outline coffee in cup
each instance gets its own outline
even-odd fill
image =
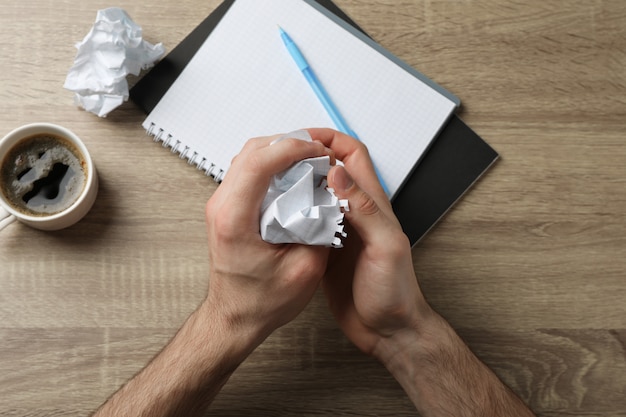
[[[0,205],[19,220],[34,227],[46,230],[54,230],[69,226],[84,216],[94,202],[97,191],[97,179],[95,169],[86,148],[77,136],[68,130],[56,125],[39,123],[18,128],[5,137],[0,144]]]
[[[0,190],[14,209],[28,215],[37,216],[45,216],[60,212],[68,208],[78,199],[85,185],[86,177],[84,157],[80,153],[70,142],[60,136],[48,133],[41,133],[23,139],[14,145],[5,156],[0,165]]]

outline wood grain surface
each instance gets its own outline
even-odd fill
[[[501,154],[501,159],[413,251],[415,268],[426,297],[488,365],[541,416],[626,416],[626,3],[622,0],[524,0],[339,0],[335,1],[378,42],[461,98],[461,117]],[[112,5],[100,0],[5,0],[0,15],[0,134],[24,124],[39,121],[54,122],[72,129],[87,143],[99,171],[102,186],[93,210],[77,225],[59,232],[38,232],[16,222],[0,232],[0,416],[84,416],[90,413],[159,351],[204,296],[209,279],[203,206],[217,186],[145,136],[141,126],[144,116],[131,102],[123,105],[104,120],[76,108],[63,83],[75,55],[74,45],[89,31],[98,10]],[[345,339],[329,315],[322,295],[318,294],[301,316],[271,336],[234,375],[212,407],[215,416],[405,416],[417,414],[401,388],[378,363],[360,353]],[[118,0],[141,27],[146,39],[172,48],[220,3],[216,0]]]

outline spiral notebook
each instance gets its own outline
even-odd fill
[[[288,53],[279,34],[278,25],[286,30],[298,45],[348,123],[366,145],[392,196],[398,191],[434,138],[460,103],[457,98],[402,62],[397,58],[313,1],[301,0],[236,0],[218,25],[142,125],[157,139],[218,180],[223,178],[233,158],[249,138],[293,131],[305,127],[336,127]]]
[[[447,122],[408,178],[392,200],[394,211],[413,246],[421,239],[492,165],[498,158],[498,154],[454,113]],[[222,22],[233,5],[242,0],[225,0],[178,45],[131,89],[130,97],[146,114],[151,114],[199,52],[206,41],[212,37],[215,30]],[[196,150],[192,151],[189,145],[153,125],[148,124],[156,139],[206,172],[220,175],[220,170],[210,163],[212,152],[203,155]],[[368,36],[355,22],[330,0],[316,0],[315,4],[321,12],[343,27],[351,27],[363,37]]]

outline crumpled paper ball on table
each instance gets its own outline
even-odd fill
[[[78,51],[73,65],[70,69],[63,87],[75,92],[75,104],[101,117],[105,117],[109,112],[128,100],[129,90],[126,78],[128,74],[139,75],[141,70],[149,68],[164,55],[165,50],[161,43],[153,45],[143,40],[141,27],[136,24],[125,11],[119,8],[112,7],[97,12],[96,20],[92,28],[82,41],[76,44]]]
[[[318,245],[342,248],[342,239],[347,236],[344,230],[344,210],[348,210],[348,202],[337,198],[332,189],[327,187],[326,177],[330,168],[330,157],[326,156],[302,160],[283,172],[273,177],[262,205],[260,228],[262,238],[266,241],[272,243],[296,243],[310,245]],[[307,131],[296,131],[283,136],[273,143],[288,138],[292,138],[310,141],[312,140]]]

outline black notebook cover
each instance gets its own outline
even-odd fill
[[[498,154],[456,115],[452,115],[449,121],[436,138],[405,184],[392,201],[393,209],[412,245],[416,244],[489,167],[497,160]],[[207,38],[235,0],[225,0],[177,46],[138,82],[130,91],[130,97],[146,114],[150,113]],[[321,5],[351,25],[363,32],[361,28],[330,0],[315,0]]]

